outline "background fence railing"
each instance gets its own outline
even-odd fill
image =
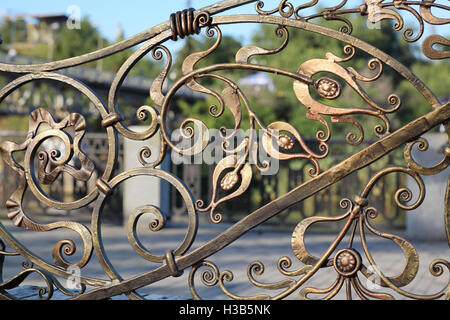
[[[309,198],[288,208],[270,220],[265,224],[274,227],[285,227],[291,230],[299,221],[310,216],[325,216],[330,217],[345,213],[339,204],[341,200],[360,193],[371,177],[380,169],[389,165],[402,164],[402,153],[394,151],[378,162],[346,177],[339,182],[315,194]],[[245,193],[236,198],[221,204],[216,211],[222,213],[223,221],[233,223],[311,178],[308,174],[311,164],[305,160],[296,160],[279,162],[279,171],[273,175],[260,175],[255,169],[251,184]],[[379,214],[373,223],[391,229],[404,229],[406,225],[405,212],[395,204],[393,194],[401,187],[405,187],[407,182],[404,175],[396,173],[384,177],[375,187],[369,199],[370,204],[378,210]],[[196,199],[202,199],[206,204],[211,200],[213,187],[212,185],[214,166],[194,164],[190,165],[172,165],[172,171],[188,185]],[[329,156],[320,163],[323,171],[342,161],[354,152],[354,148],[343,139],[329,142],[330,150]],[[171,200],[172,213],[176,216],[184,213],[183,202],[176,191],[172,189]],[[329,222],[324,225],[326,231],[339,226]],[[357,147],[362,149],[374,141],[367,141]],[[313,144],[313,139],[305,139],[306,144]],[[319,225],[311,227],[318,230],[323,228]],[[217,198],[221,197],[220,193]]]
[[[304,218],[310,216],[336,216],[343,213],[338,203],[343,199],[359,193],[368,180],[377,170],[388,165],[398,164],[402,157],[402,153],[392,152],[382,160],[346,177],[339,182],[319,192],[302,202],[293,205],[267,222],[269,226],[290,228]],[[237,198],[220,205],[217,211],[223,215],[224,222],[235,222],[265,204],[284,194],[309,178],[308,171],[311,167],[307,161],[299,160],[281,161],[277,175],[262,175],[254,170],[254,176],[248,190]],[[63,174],[51,186],[44,186],[46,193],[53,198],[69,201],[82,197],[95,187],[95,182],[106,161],[108,149],[107,136],[100,133],[89,133],[84,137],[82,149],[95,164],[96,171],[88,182],[77,181],[67,174]],[[406,183],[405,178],[399,173],[387,176],[376,185],[369,200],[381,214],[373,222],[392,229],[404,229],[406,224],[405,213],[394,203],[393,193]],[[212,198],[212,177],[214,166],[195,164],[186,164],[178,165],[172,164],[172,172],[184,181],[190,189],[196,199],[201,199],[206,203]],[[6,217],[5,202],[18,185],[18,175],[0,160],[0,217]],[[36,200],[31,192],[26,193],[25,209],[31,216],[74,215],[88,218],[92,205],[77,213],[50,209]],[[347,144],[345,140],[329,141],[330,155],[321,162],[322,171],[340,162],[353,152],[349,148],[356,148]],[[109,198],[105,210],[105,219],[117,223],[123,222],[122,194],[118,192]],[[170,191],[170,216],[182,219],[184,211],[183,203],[175,189]],[[0,143],[7,140],[19,143],[25,140],[26,132],[0,131]],[[119,139],[119,168],[123,163],[123,142]],[[339,226],[326,222],[324,232]],[[357,148],[363,148],[373,141],[366,141]],[[316,229],[322,230],[319,223]],[[310,144],[313,140],[305,141]]]

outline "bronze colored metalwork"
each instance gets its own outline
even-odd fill
[[[52,264],[31,253],[0,223],[0,269],[8,256],[22,256],[29,262],[18,275],[0,284],[0,298],[14,299],[7,291],[17,286],[31,274],[39,274],[48,288],[39,292],[39,298],[50,299],[56,287],[70,299],[103,299],[124,293],[131,299],[142,299],[135,290],[168,277],[178,277],[189,267],[188,286],[194,298],[200,299],[195,281],[197,272],[202,268],[201,280],[205,286],[217,286],[232,299],[282,299],[296,292],[301,300],[319,294],[332,299],[345,285],[346,295],[351,300],[353,291],[359,298],[393,299],[389,292],[373,292],[359,281],[363,277],[407,298],[420,299],[450,298],[450,282],[444,283],[441,291],[428,295],[413,294],[402,289],[414,280],[418,272],[419,256],[413,245],[401,237],[379,231],[370,223],[380,212],[367,200],[375,185],[385,176],[393,173],[406,175],[418,185],[419,194],[415,197],[409,188],[401,188],[393,195],[396,206],[411,211],[422,204],[426,187],[420,175],[434,175],[447,168],[450,162],[449,148],[444,148],[442,161],[431,167],[425,167],[415,161],[411,154],[413,147],[425,152],[427,144],[421,135],[442,124],[449,135],[450,103],[441,103],[424,83],[399,61],[351,34],[354,27],[345,15],[358,12],[372,24],[388,18],[394,21],[394,30],[401,31],[405,22],[399,12],[406,11],[414,16],[420,25],[416,35],[410,27],[402,31],[406,42],[417,42],[423,35],[425,22],[433,25],[450,23],[449,19],[436,17],[431,12],[432,7],[450,11],[448,6],[429,1],[403,1],[365,0],[357,8],[346,8],[347,0],[309,16],[301,16],[305,9],[317,6],[317,0],[295,6],[290,1],[282,0],[276,9],[265,10],[263,1],[256,1],[255,14],[226,16],[217,14],[255,0],[226,0],[199,10],[189,9],[173,13],[168,21],[106,48],[77,57],[36,65],[18,65],[0,64],[0,72],[16,73],[18,77],[0,90],[0,101],[25,84],[37,80],[55,81],[66,84],[85,95],[97,109],[101,125],[107,133],[109,152],[104,172],[96,181],[96,188],[81,198],[68,203],[48,197],[42,186],[54,182],[62,172],[86,182],[94,170],[94,164],[79,146],[87,129],[83,115],[75,113],[58,122],[42,107],[30,113],[28,136],[23,143],[4,142],[0,147],[2,159],[20,176],[20,184],[7,201],[8,216],[18,228],[43,232],[61,228],[73,230],[82,238],[83,256],[75,265],[80,268],[87,268],[94,252],[109,280],[81,277],[81,289],[75,292],[65,289],[55,277],[70,278],[68,267],[73,266],[63,257],[72,255],[76,248],[74,240],[64,239],[54,245]],[[249,282],[258,289],[282,291],[272,296],[265,292],[246,298],[230,292],[225,283],[233,281],[232,271],[221,271],[209,258],[246,233],[294,204],[302,201],[403,146],[405,165],[383,168],[372,177],[358,195],[342,199],[339,206],[346,211],[337,217],[311,216],[300,221],[293,232],[291,240],[293,254],[304,265],[294,271],[290,269],[293,264],[289,256],[278,259],[278,271],[286,279],[273,283],[263,283],[255,277],[264,274],[264,266],[259,260],[249,264],[247,272]],[[149,230],[157,233],[166,226],[167,214],[151,203],[134,209],[126,224],[126,235],[132,249],[143,259],[159,265],[147,272],[129,279],[122,279],[108,259],[101,233],[101,219],[104,203],[123,182],[136,176],[151,176],[166,181],[180,194],[186,208],[188,223],[185,237],[177,247],[169,249],[163,255],[154,253],[140,243],[136,225],[144,214],[154,215]],[[208,127],[193,115],[182,122],[179,128],[183,138],[193,143],[184,149],[171,140],[168,122],[172,98],[184,86],[193,91],[214,97],[218,102],[209,109],[210,117],[219,118],[227,108],[235,119],[232,133],[221,128],[222,150],[226,155],[214,168],[212,193],[208,202],[194,198],[186,184],[173,174],[157,168],[170,151],[185,156],[200,155],[210,143]],[[310,178],[285,194],[254,211],[200,247],[190,250],[196,239],[199,215],[208,213],[212,223],[221,223],[223,214],[216,212],[220,204],[240,197],[249,187],[255,170],[263,173],[270,168],[269,162],[258,159],[258,147],[263,148],[269,156],[280,161],[305,158],[310,164]],[[287,122],[277,121],[267,124],[262,121],[237,83],[219,71],[245,70],[269,73],[290,79],[300,108],[307,108],[306,117],[324,127],[316,132],[317,152],[307,145],[301,131]],[[126,126],[118,105],[119,90],[128,73],[139,60],[150,52],[156,61],[165,58],[166,64],[149,89],[153,105],[136,107],[136,117],[150,122],[145,131],[135,132]],[[430,111],[401,128],[393,129],[388,116],[406,107],[397,93],[389,93],[385,99],[387,107],[375,102],[359,83],[376,82],[382,74],[384,66],[390,67],[411,84],[430,104]],[[329,51],[324,56],[300,62],[292,71],[250,62],[251,57],[261,55],[270,56],[283,50],[289,43],[289,28],[297,28],[342,41],[343,53]],[[248,44],[236,51],[235,62],[196,67],[200,61],[220,48],[222,37],[221,24],[253,23],[274,25],[276,37],[283,38],[278,48],[270,49]],[[56,71],[107,57],[138,44],[143,44],[120,67],[113,81],[106,105],[84,84]],[[382,122],[373,128],[377,141],[327,170],[321,168],[320,161],[329,155],[332,130],[328,121],[352,125],[359,131],[347,133],[346,140],[349,145],[360,145],[365,138],[362,124],[354,116],[373,117]],[[67,221],[44,224],[33,221],[23,208],[23,195],[28,188],[41,203],[51,208],[69,210],[93,206],[90,227]],[[214,44],[205,51],[190,53],[183,61],[180,75],[167,90],[162,90],[172,67],[172,54],[163,42],[200,34],[202,27],[208,37],[216,37]],[[150,148],[141,148],[136,156],[142,166],[114,174],[118,151],[117,134],[133,140],[145,140],[156,135],[160,138],[161,146],[157,160],[149,164]],[[379,269],[367,245],[366,233],[392,241],[402,249],[406,264],[398,275],[388,277]],[[313,224],[342,221],[344,225],[321,257],[310,254],[305,244],[305,234]],[[308,287],[308,280],[321,269],[332,267],[336,273],[336,281],[325,289]],[[423,53],[431,59],[449,58],[448,52],[432,48],[435,43],[449,44],[441,35],[430,35],[422,43]],[[364,100],[365,106],[340,106],[325,104],[324,100],[339,100],[345,84]],[[373,56],[366,64],[372,75],[365,76],[348,65],[358,50]],[[450,261],[438,256],[430,265],[430,273],[437,278],[450,269]],[[243,113],[248,114],[249,135],[236,147],[229,147],[243,121]],[[345,24],[339,31],[311,23],[316,18],[341,21]],[[41,147],[47,139],[58,139],[65,150],[43,151]],[[447,187],[444,220],[450,245],[449,183]],[[211,88],[201,83],[204,78],[213,78],[224,87]],[[353,246],[358,230],[362,248],[359,252]],[[347,234],[350,239],[345,249],[336,250]],[[18,152],[24,152],[23,164],[15,160]],[[80,168],[68,163],[75,157],[80,160]],[[254,138],[263,132],[261,142]],[[5,251],[6,243],[14,251]],[[317,77],[321,72],[330,75]],[[35,160],[40,162],[36,169]]]

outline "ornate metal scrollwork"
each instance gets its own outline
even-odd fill
[[[8,216],[16,227],[43,232],[64,228],[75,231],[82,239],[83,251],[81,259],[72,265],[64,256],[74,255],[76,248],[74,240],[64,239],[54,245],[50,263],[33,254],[0,223],[0,272],[7,257],[21,255],[31,263],[7,282],[0,278],[0,298],[15,298],[7,293],[31,274],[38,274],[47,284],[38,294],[40,298],[51,298],[55,287],[70,299],[101,299],[124,293],[133,299],[141,299],[137,289],[168,277],[178,277],[189,267],[188,285],[193,297],[200,300],[194,279],[202,267],[201,280],[206,287],[218,286],[229,297],[235,299],[282,299],[296,292],[301,300],[320,293],[326,299],[333,298],[345,286],[347,299],[355,292],[359,298],[390,299],[394,296],[387,292],[374,292],[361,283],[361,276],[405,297],[417,299],[450,298],[449,283],[444,283],[443,289],[431,295],[412,294],[402,288],[415,279],[418,271],[419,257],[413,245],[404,238],[377,230],[370,222],[379,214],[368,198],[375,185],[386,175],[400,173],[409,176],[419,186],[417,197],[409,188],[401,188],[393,195],[396,206],[406,210],[417,208],[423,201],[426,188],[420,175],[434,175],[449,167],[450,149],[445,147],[442,161],[431,167],[422,166],[410,155],[413,147],[425,152],[428,143],[419,136],[442,124],[449,134],[450,104],[441,103],[419,78],[396,59],[352,35],[353,25],[344,15],[360,13],[372,24],[387,19],[394,20],[394,29],[400,32],[405,24],[400,12],[406,11],[414,16],[420,25],[417,34],[409,28],[402,30],[406,42],[415,42],[423,36],[425,24],[449,24],[449,19],[433,16],[431,8],[450,9],[433,1],[365,0],[357,8],[346,8],[348,0],[305,17],[305,9],[317,6],[317,0],[295,6],[292,2],[282,0],[276,9],[265,10],[263,1],[256,2],[255,15],[216,15],[236,6],[254,1],[244,0],[240,2],[230,0],[198,10],[188,9],[174,13],[166,23],[106,48],[78,57],[36,65],[16,65],[0,64],[0,71],[19,76],[0,90],[0,102],[24,84],[38,80],[60,82],[85,95],[97,110],[101,127],[107,132],[109,152],[104,171],[95,181],[95,188],[79,199],[67,202],[51,198],[43,186],[53,183],[63,172],[80,181],[91,180],[95,166],[80,146],[87,128],[82,114],[73,113],[58,122],[46,109],[38,108],[30,114],[28,135],[22,144],[6,141],[0,145],[1,158],[20,178],[20,184],[7,201]],[[346,212],[335,217],[311,216],[299,222],[291,237],[292,253],[303,266],[292,271],[293,260],[285,255],[277,261],[278,272],[284,279],[271,284],[258,280],[265,270],[263,263],[257,260],[247,267],[248,281],[258,289],[281,291],[273,295],[264,293],[242,298],[227,287],[234,277],[230,270],[221,271],[210,257],[249,231],[292,205],[309,197],[404,145],[405,166],[386,167],[377,172],[353,200],[345,198],[339,204]],[[158,266],[133,278],[123,279],[108,258],[101,233],[101,217],[105,202],[123,182],[139,176],[158,178],[168,183],[180,194],[186,208],[188,224],[185,237],[177,247],[170,248],[163,254],[156,254],[142,243],[136,231],[137,222],[145,215],[152,215],[149,232],[157,233],[166,227],[167,212],[151,203],[134,208],[126,225],[126,234],[130,247],[143,259]],[[228,110],[234,121],[232,128],[220,128],[220,146],[224,156],[213,169],[211,194],[208,200],[194,198],[186,184],[173,174],[157,168],[170,152],[185,156],[200,155],[212,141],[207,125],[193,114],[179,124],[180,138],[192,142],[187,148],[173,141],[169,127],[169,116],[174,96],[183,87],[216,100],[209,108],[209,116],[217,120]],[[270,169],[270,162],[259,158],[258,149],[279,162],[302,158],[310,164],[309,178],[283,196],[264,205],[198,248],[192,249],[197,235],[199,214],[208,214],[212,223],[220,223],[223,215],[218,212],[220,204],[240,198],[250,186],[256,172],[263,173]],[[264,122],[238,83],[227,75],[235,70],[269,73],[289,80],[298,103],[295,107],[305,109],[307,118],[318,123],[314,147],[306,143],[302,129],[284,121]],[[120,87],[134,65],[149,52],[155,60],[167,60],[148,92],[154,105],[136,106],[136,119],[150,122],[144,131],[136,132],[127,127],[118,105]],[[386,106],[381,105],[363,89],[361,82],[371,83],[379,80],[387,65],[410,83],[430,104],[430,111],[401,128],[393,128],[388,117],[406,106],[398,94],[388,92],[384,98]],[[305,30],[341,41],[343,53],[328,52],[323,56],[303,61],[289,70],[253,62],[252,57],[273,55],[285,50],[290,40],[289,27]],[[237,50],[234,62],[201,66],[206,57],[221,49],[222,37],[221,24],[253,22],[273,25],[281,44],[275,48],[247,45]],[[113,80],[106,105],[85,85],[56,71],[107,57],[138,44],[142,44],[120,67]],[[368,117],[380,122],[372,128],[377,141],[330,168],[324,169],[320,164],[331,152],[329,143],[333,133],[329,121],[351,125],[358,131],[346,133],[346,142],[353,146],[360,145],[365,138],[361,117]],[[51,208],[73,210],[93,205],[90,229],[79,222],[64,221],[42,224],[31,219],[23,209],[24,194],[27,189],[43,204]],[[189,54],[182,63],[180,76],[164,91],[164,85],[172,68],[172,54],[163,42],[198,34],[202,31],[216,39],[209,49]],[[398,275],[387,277],[377,266],[367,245],[366,233],[391,241],[402,249],[406,265]],[[132,140],[145,140],[157,135],[161,143],[157,159],[150,164],[150,148],[141,148],[136,156],[142,166],[119,173],[114,172],[118,151],[117,134]],[[310,254],[305,245],[305,234],[314,223],[343,222],[344,226],[320,258]],[[74,292],[63,287],[55,277],[70,278],[69,266],[87,268],[94,252],[109,280],[80,277],[81,289]],[[438,35],[430,35],[422,43],[423,53],[432,60],[448,58],[448,51],[439,51],[433,48],[434,43],[448,44],[448,40]],[[336,272],[336,280],[327,288],[308,287],[308,280],[324,267]],[[367,65],[369,75],[364,75],[349,65],[358,50],[370,55]],[[339,105],[344,85],[363,100],[364,106]],[[429,265],[432,276],[440,277],[450,266],[448,259],[438,258]],[[311,23],[316,18],[341,21],[345,24],[339,31]],[[243,119],[248,120],[246,134],[237,146],[230,144],[243,126]],[[449,188],[447,184],[445,222],[449,236]],[[57,138],[60,147],[46,150],[45,142]],[[345,248],[337,249],[347,234],[351,238]],[[362,250],[353,246],[358,230]],[[23,164],[16,157],[18,152],[24,153]],[[206,84],[205,79],[214,80],[214,85]],[[5,250],[7,243],[13,251]]]
[[[374,24],[386,19],[394,20],[393,29],[399,31],[403,29],[405,24],[404,20],[399,12],[401,10],[409,12],[415,18],[419,25],[419,30],[415,36],[413,28],[405,28],[402,32],[403,39],[408,42],[414,42],[420,39],[424,33],[424,26],[425,22],[432,25],[442,25],[450,22],[448,18],[435,16],[431,11],[432,8],[437,8],[449,11],[450,7],[439,3],[434,0],[415,1],[397,0],[390,2],[383,0],[364,0],[363,4],[356,8],[344,8],[349,0],[344,0],[335,6],[322,9],[322,11],[308,16],[301,16],[301,12],[306,9],[311,8],[317,5],[318,0],[314,0],[296,7],[289,1],[283,0],[276,9],[266,11],[262,9],[264,6],[264,1],[258,1],[256,5],[256,11],[262,15],[270,15],[278,13],[283,17],[288,18],[294,17],[296,19],[306,21],[318,18],[323,18],[326,20],[336,20],[344,22],[344,26],[340,28],[340,31],[347,34],[351,34],[353,30],[353,26],[349,19],[343,16],[353,13],[358,13],[363,16],[367,16],[368,22]],[[433,48],[434,44],[448,45],[449,41],[440,35],[430,35],[423,41],[422,48],[424,54],[431,59],[441,59],[448,58],[450,52],[446,51],[440,51]],[[417,10],[415,6],[419,6]],[[391,7],[396,9],[389,9]]]

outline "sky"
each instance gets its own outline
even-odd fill
[[[220,0],[133,0],[126,1],[122,0],[44,0],[35,1],[23,0],[2,0],[0,4],[0,16],[7,14],[21,14],[25,13],[46,14],[64,13],[70,16],[70,8],[75,5],[80,11],[81,17],[88,16],[91,22],[97,26],[102,35],[112,42],[116,39],[119,25],[123,30],[125,38],[130,37],[169,19],[170,14],[188,7],[192,7],[198,9],[215,3]],[[234,24],[220,27],[223,33],[234,36],[244,44],[250,44],[251,35],[257,30],[256,24]],[[254,4],[253,3],[228,11],[227,14],[246,13],[255,13]],[[271,9],[277,7],[279,0],[264,0],[265,5],[264,9]],[[438,33],[450,35],[450,24],[442,26],[436,26]],[[171,44],[166,42],[168,48],[175,51],[183,45],[183,40]],[[341,0],[322,0],[318,4],[332,5],[337,4]],[[359,5],[364,0],[349,0],[348,6]],[[405,20],[412,19],[411,15],[401,13]],[[294,4],[299,4],[307,0],[290,0]],[[412,21],[411,26],[417,26],[417,21]],[[440,3],[444,3],[449,0],[436,0]]]

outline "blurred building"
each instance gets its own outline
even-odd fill
[[[49,44],[51,45],[55,43],[54,35],[54,31],[59,29],[68,21],[68,16],[61,14],[18,14],[14,15],[4,15],[2,18],[3,21],[10,24],[10,33],[9,35],[12,41],[9,45],[9,50],[23,50],[34,46],[37,44]]]

